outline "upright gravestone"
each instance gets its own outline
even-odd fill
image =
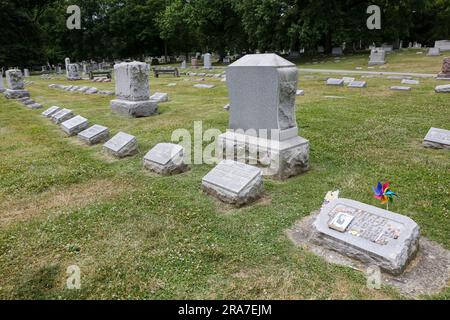
[[[0,93],[3,93],[5,91],[4,87],[3,72],[4,71],[0,70]]]
[[[434,47],[440,49],[440,51],[450,51],[450,40],[437,40],[439,41],[435,41],[435,43]]]
[[[181,64],[181,68],[180,66],[181,69],[186,69],[187,67],[186,62],[184,59]]]
[[[381,48],[374,48],[372,49],[371,50],[369,63],[370,67],[372,65],[381,65],[385,64],[385,50]]]
[[[438,48],[429,48],[427,54],[427,56],[439,56],[440,54],[440,49]]]
[[[184,148],[180,145],[168,143],[159,143],[154,147],[145,155],[144,160],[144,167],[159,174],[164,175],[171,175],[181,173],[187,170],[188,168],[184,161]]]
[[[438,79],[443,79],[447,80],[450,79],[450,57],[448,57],[443,59],[443,63],[441,72],[438,75]]]
[[[71,81],[81,80],[80,72],[78,64],[69,64],[68,66],[67,75],[68,73],[67,79]]]
[[[65,58],[65,66],[66,74],[66,78],[69,78],[69,68],[70,60],[69,58]]]
[[[441,148],[450,149],[450,130],[441,129],[437,128],[430,128],[430,129],[425,137],[423,141],[423,145],[426,147],[430,148],[443,149]]]
[[[131,117],[144,117],[153,115],[157,113],[157,101],[150,100],[149,75],[150,66],[146,63],[134,61],[129,63],[122,63],[114,65],[115,79],[115,87],[116,99],[110,101],[110,105],[113,112]]]
[[[25,67],[24,72],[24,77],[30,77],[29,69],[26,69]]]
[[[313,225],[314,229],[314,235],[311,240],[327,249],[334,251],[358,260],[368,265],[376,265],[387,272],[396,275],[401,274],[415,255],[419,248],[420,228],[413,220],[405,216],[349,199],[339,198],[329,202],[323,206]]]
[[[24,85],[22,73],[20,70],[15,69],[11,69],[6,71],[6,81],[8,89],[4,92],[5,97],[9,99],[17,99],[25,97],[29,97],[30,95],[28,91],[24,89]]]
[[[212,68],[211,61],[211,55],[210,53],[206,53],[205,55],[204,53],[204,68],[206,69],[210,69]]]
[[[220,135],[218,140],[219,150],[226,153],[225,158],[230,159],[250,160],[262,168],[264,175],[269,175],[279,179],[285,179],[291,176],[297,175],[309,169],[309,141],[299,136],[295,112],[295,101],[298,78],[298,70],[294,64],[275,54],[251,54],[245,56],[228,66],[227,71],[227,82],[230,104],[229,129],[226,133]]]
[[[336,47],[332,48],[332,55],[335,56],[341,56],[343,53],[343,51],[341,47]]]

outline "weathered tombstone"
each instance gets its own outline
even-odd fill
[[[107,140],[109,136],[109,129],[106,127],[99,125],[96,124],[78,133],[78,138],[82,141],[89,145],[93,145]]]
[[[275,54],[252,54],[243,57],[227,67],[227,82],[230,104],[229,130],[218,137],[219,149],[227,153],[231,152],[239,158],[248,154],[252,162],[261,167],[264,175],[269,175],[275,178],[284,179],[309,170],[309,141],[299,136],[295,112],[295,100],[298,83],[298,70],[294,64]]]
[[[132,156],[138,152],[138,147],[136,138],[133,136],[123,132],[119,132],[104,144],[103,147],[105,151],[113,156],[118,158],[122,158],[128,156]]]
[[[427,56],[439,56],[440,54],[440,49],[438,48],[429,48],[428,51]]]
[[[411,87],[405,86],[392,86],[391,85],[390,90],[399,91],[411,91]]]
[[[324,205],[313,224],[314,230],[313,242],[328,249],[361,261],[369,265],[375,265],[387,272],[396,275],[401,274],[405,269],[409,261],[413,259],[419,249],[420,228],[413,220],[408,217],[356,201],[342,198],[338,198]]]
[[[446,85],[439,85],[435,87],[435,92],[438,93],[450,93],[450,84]]]
[[[3,76],[3,72],[4,71],[0,70],[0,93],[3,93],[5,91],[4,84]]]
[[[151,96],[150,95],[150,100],[153,100],[161,103],[169,101],[169,98],[168,93],[156,92]]]
[[[370,59],[368,64],[369,66],[376,65],[381,65],[385,64],[385,50],[381,48],[373,48],[372,50],[371,48]]]
[[[450,57],[448,57],[443,59],[443,63],[441,72],[438,75],[438,79],[446,79],[446,80],[450,79]]]
[[[332,55],[335,56],[341,56],[343,53],[342,47],[335,47],[333,48],[332,49]]]
[[[450,149],[450,130],[441,129],[432,127],[428,132],[423,141],[423,145],[426,147],[431,148],[441,149],[445,148],[446,149]]]
[[[264,189],[262,176],[262,172],[259,168],[231,160],[222,160],[219,164],[208,173],[202,180],[202,188],[205,192],[214,196],[224,202],[237,206],[241,206],[256,200],[262,195]]]
[[[69,68],[70,60],[69,58],[65,58],[65,66],[66,74],[66,78],[69,78]]]
[[[144,160],[144,167],[159,174],[164,175],[171,175],[181,173],[187,170],[188,168],[184,161],[184,148],[180,145],[168,143],[159,143],[154,147],[145,155]]]
[[[52,115],[61,110],[61,108],[57,106],[53,106],[49,108],[43,112],[42,111],[42,115],[48,118],[50,118]]]
[[[401,83],[404,84],[415,85],[419,85],[420,83],[420,81],[419,80],[403,79],[402,79]]]
[[[344,80],[343,79],[333,78],[328,78],[326,82],[327,85],[334,86],[343,86],[344,82]]]
[[[114,65],[115,79],[115,87],[116,99],[110,101],[110,105],[113,112],[130,117],[144,117],[153,115],[157,113],[157,102],[150,99],[149,74],[150,66],[146,63],[134,61],[129,63],[122,63]]]
[[[194,87],[199,88],[209,89],[214,88],[214,85],[206,84],[195,84]]]
[[[367,82],[365,81],[353,81],[348,84],[349,89],[350,88],[362,88],[367,87]]]
[[[70,118],[74,117],[72,110],[64,108],[64,109],[61,110],[55,113],[51,116],[51,119],[54,123],[59,124],[60,124],[65,121],[70,119]]]
[[[81,80],[81,78],[78,64],[69,64],[68,67],[67,74],[67,79],[71,81]]]
[[[79,115],[76,116],[71,118],[61,123],[60,127],[68,136],[72,136],[75,135],[84,130],[88,127],[88,120],[85,118]]]
[[[28,91],[24,89],[24,85],[22,73],[20,70],[15,69],[11,69],[6,71],[6,81],[8,89],[4,92],[5,97],[9,99],[18,99],[24,97],[29,97],[29,94],[30,95]]]
[[[194,58],[192,58],[191,61],[191,67],[195,67],[194,68],[198,66],[198,59]]]
[[[180,69],[186,69],[187,67],[186,62],[184,59],[181,64]]]
[[[439,49],[441,51],[450,51],[450,40],[437,40],[439,41],[435,41],[435,43],[434,47]]]
[[[30,77],[29,69],[26,69],[25,67],[24,72],[24,77]]]
[[[212,68],[211,59],[211,55],[210,53],[206,53],[205,55],[204,53],[204,68],[206,69],[210,69]]]

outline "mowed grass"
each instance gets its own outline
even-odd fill
[[[411,217],[419,224],[423,235],[450,249],[450,152],[423,148],[421,143],[430,126],[450,129],[450,95],[434,93],[434,86],[443,83],[427,78],[410,93],[389,91],[389,87],[401,81],[382,78],[365,78],[369,86],[365,89],[326,87],[322,79],[327,75],[318,74],[306,79],[301,73],[299,85],[307,94],[297,98],[297,118],[301,135],[311,141],[311,171],[283,182],[266,179],[264,200],[240,209],[225,206],[201,192],[201,178],[211,169],[211,165],[193,165],[187,173],[170,177],[161,177],[148,172],[142,168],[143,155],[158,142],[169,142],[174,129],[185,128],[193,134],[193,121],[203,121],[203,130],[214,128],[225,131],[229,117],[223,107],[228,101],[225,83],[208,77],[205,82],[217,85],[212,90],[192,88],[196,82],[164,76],[150,79],[151,91],[169,92],[170,102],[159,105],[159,116],[137,119],[122,118],[110,112],[109,97],[67,92],[48,88],[49,83],[70,83],[64,80],[43,80],[33,76],[34,83],[28,87],[33,98],[47,107],[56,105],[72,109],[93,123],[109,126],[112,134],[122,131],[136,135],[141,153],[130,158],[115,161],[104,154],[101,145],[90,147],[81,144],[75,137],[67,138],[56,125],[40,115],[41,110],[29,110],[17,102],[0,98],[0,297],[6,299],[245,299],[392,299],[405,298],[391,287],[383,286],[381,290],[367,289],[364,275],[352,269],[329,264],[304,249],[296,247],[286,238],[285,230],[321,206],[326,191],[340,189],[342,196],[378,206],[369,188],[377,182],[389,180],[400,197],[393,207],[394,211]],[[66,268],[77,264],[81,271],[81,290],[66,290]],[[427,70],[440,70],[440,60],[410,54],[411,58],[427,65]],[[76,83],[112,90],[114,85],[81,81]],[[432,298],[448,299],[450,295],[448,288]],[[413,64],[401,71],[418,71]],[[174,81],[178,86],[167,87]]]

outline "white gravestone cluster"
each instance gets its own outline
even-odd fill
[[[6,80],[7,88],[4,92],[4,96],[9,99],[17,99],[25,97],[29,97],[30,95],[28,91],[24,89],[24,85],[23,76],[21,71],[16,69],[6,70]]]
[[[425,137],[423,141],[423,144],[425,147],[439,149],[450,149],[450,130],[441,129],[437,128],[430,128],[430,129]]]
[[[150,67],[147,63],[133,61],[129,63],[122,63],[114,65],[115,79],[115,89],[116,99],[110,101],[110,105],[113,112],[130,117],[144,117],[157,114],[157,102],[150,99],[149,74]]]
[[[184,148],[180,145],[169,143],[159,143],[154,147],[145,155],[144,160],[144,167],[152,171],[162,175],[172,175],[184,172],[189,168],[185,163],[184,158]]]
[[[210,69],[212,68],[211,59],[211,55],[210,53],[206,53],[205,55],[204,53],[204,68],[206,69]]]

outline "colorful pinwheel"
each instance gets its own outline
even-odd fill
[[[379,181],[376,188],[372,187],[374,193],[374,197],[381,200],[381,204],[385,204],[386,203],[388,209],[388,204],[393,202],[393,198],[398,196],[391,190],[389,188],[390,183],[388,182],[382,185]]]

